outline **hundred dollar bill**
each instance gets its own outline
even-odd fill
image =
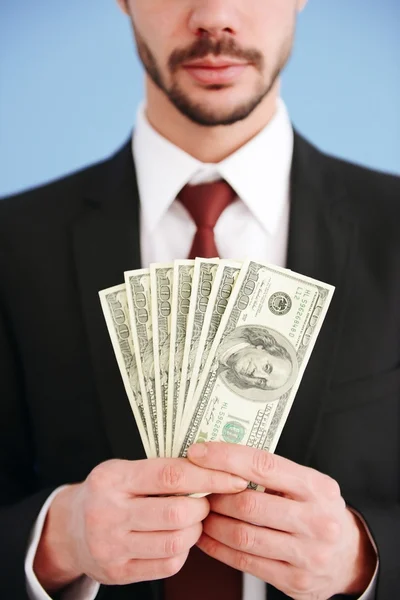
[[[208,305],[216,272],[217,272],[219,264],[219,258],[210,259],[196,258],[193,273],[192,289],[188,319],[182,366],[180,392],[179,392],[175,433],[176,439],[184,409],[193,369],[194,361],[196,357]]]
[[[193,408],[180,452],[184,457],[189,446],[196,441],[222,441],[241,444],[274,452],[332,297],[334,287],[284,269],[248,260],[243,266],[227,306],[194,397]]]
[[[176,438],[174,449],[174,455],[178,455],[182,442],[182,438],[186,433],[188,425],[187,421],[191,419],[192,413],[192,403],[195,391],[198,384],[200,375],[203,371],[213,342],[233,289],[243,263],[230,260],[220,260],[203,323],[199,341],[190,379],[188,392],[183,414],[181,420],[181,424],[179,434]]]
[[[171,304],[172,300],[173,264],[166,264],[152,263],[150,267],[151,299],[152,305],[153,341],[155,380],[155,387],[157,402],[161,407],[164,437],[164,452],[166,448],[168,383],[171,324]]]
[[[148,407],[143,401],[141,392],[130,324],[126,288],[125,283],[99,292],[100,301],[117,362],[128,398],[147,457],[155,457],[153,435],[147,425],[150,419]]]
[[[192,282],[195,260],[176,260],[174,263],[174,271],[172,301],[171,316],[171,332],[170,345],[168,395],[167,415],[166,456],[171,456],[172,454],[176,423],[179,392],[181,381],[181,374],[188,319],[192,286]]]
[[[164,438],[162,424],[161,402],[157,407],[155,384],[155,375],[153,345],[153,332],[151,316],[151,302],[150,273],[149,268],[124,272],[126,286],[131,326],[132,336],[138,368],[139,380],[144,401],[149,406],[150,414],[150,420],[147,425],[152,431],[157,456],[164,456]]]

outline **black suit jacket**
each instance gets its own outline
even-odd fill
[[[140,267],[139,226],[139,200],[131,151],[129,143],[112,158],[53,183],[0,202],[0,570],[0,598],[26,600],[24,560],[31,528],[47,496],[60,484],[82,481],[96,464],[113,457],[132,459],[145,457],[118,370],[99,303],[98,290],[121,283],[124,270]],[[291,209],[287,267],[337,286],[334,298],[276,452],[301,464],[309,465],[339,480],[345,500],[363,515],[378,545],[380,565],[377,600],[393,600],[400,597],[400,479],[399,466],[400,326],[400,180],[325,156],[296,134],[291,183]],[[162,597],[162,585],[156,582],[124,587],[102,587],[99,598],[153,600]],[[270,587],[268,600],[286,597]]]

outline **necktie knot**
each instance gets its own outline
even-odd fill
[[[179,194],[178,198],[191,216],[197,227],[197,229],[189,256],[189,258],[194,258],[197,256],[205,258],[211,258],[219,256],[215,241],[214,232],[214,228],[223,211],[232,203],[236,195],[233,189],[225,181],[221,180],[215,182],[190,186],[192,185],[186,185]]]
[[[196,185],[186,185],[179,194],[179,200],[188,211],[196,225],[198,229],[203,228],[214,228],[221,214],[233,201],[235,197],[235,192],[225,181],[221,180],[215,182]]]

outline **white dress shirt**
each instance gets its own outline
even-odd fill
[[[196,228],[187,211],[176,199],[181,189],[187,184],[198,184],[225,178],[237,194],[237,199],[221,215],[215,228],[216,243],[220,258],[243,259],[247,256],[285,267],[289,224],[290,186],[290,177],[293,149],[293,131],[288,113],[283,102],[279,99],[275,116],[262,131],[240,149],[218,164],[208,164],[202,163],[165,139],[152,128],[146,118],[144,104],[139,108],[133,142],[133,154],[136,168],[140,200],[142,266],[147,267],[152,262],[168,262],[188,256]],[[33,571],[33,561],[47,512],[55,495],[63,488],[59,488],[49,498],[43,507],[33,530],[25,564],[28,591],[32,600],[49,600],[50,596],[41,587]],[[63,600],[94,600],[99,590],[99,584],[84,577],[64,591]],[[244,574],[243,600],[265,600],[265,583],[250,575]],[[372,600],[377,570],[368,588],[359,600]]]

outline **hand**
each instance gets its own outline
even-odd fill
[[[247,490],[235,495],[216,495],[209,498],[211,511],[203,525],[203,533],[197,544],[205,553],[239,570],[250,573],[276,587],[295,600],[325,600],[338,593],[361,595],[367,587],[376,567],[376,555],[363,525],[347,507],[340,493],[339,484],[328,476],[267,452],[237,445],[222,443],[207,443],[193,445],[188,452],[188,457],[192,462],[205,468],[213,468],[235,474],[266,488],[265,493]]]
[[[193,498],[170,495],[198,493],[233,493],[245,489],[246,481],[230,474],[201,468],[184,459],[150,459],[141,461],[112,460],[97,466],[83,483],[65,488],[55,498],[50,508],[43,533],[34,562],[34,570],[43,587],[49,591],[56,591],[84,574],[103,584],[118,585],[168,577],[180,570],[188,555],[189,550],[199,539],[202,529],[202,522],[209,512],[209,501],[205,498]]]

